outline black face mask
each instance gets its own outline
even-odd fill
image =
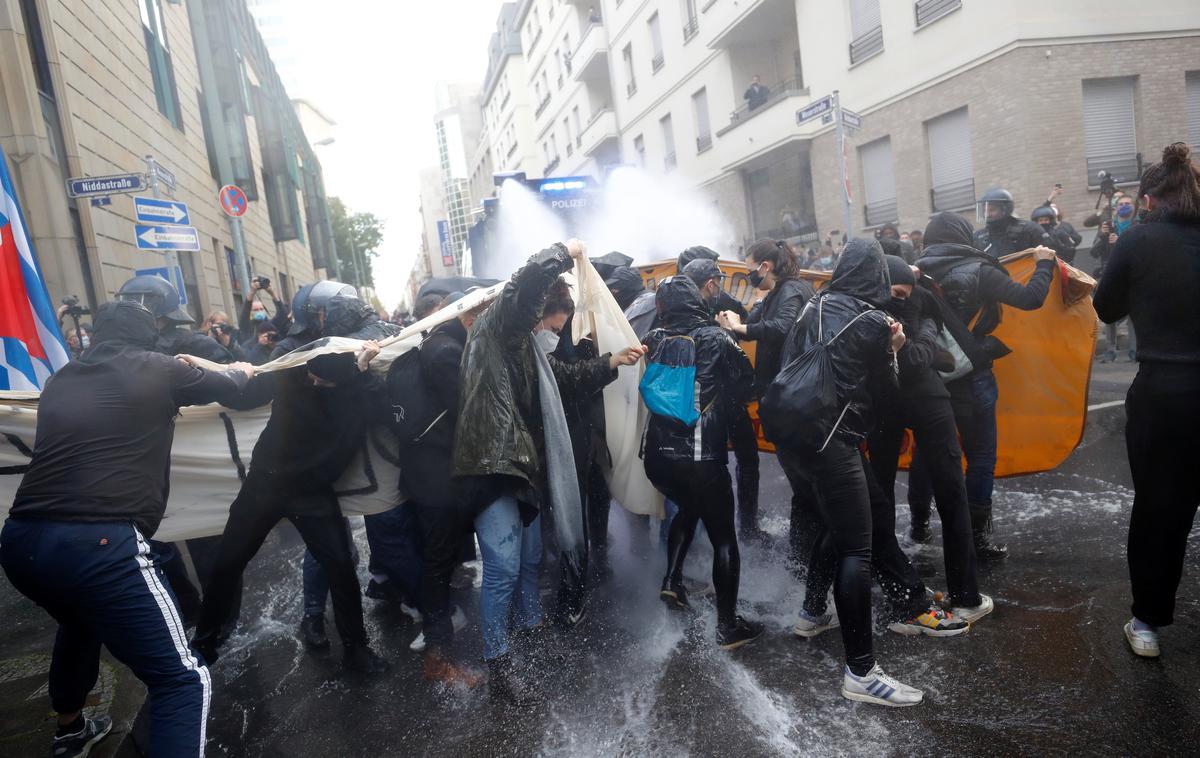
[[[910,305],[908,298],[902,298],[892,297],[886,310],[894,316],[903,318],[908,313]]]
[[[756,289],[760,287],[764,280],[764,276],[756,270],[750,273],[748,278],[751,285]]]

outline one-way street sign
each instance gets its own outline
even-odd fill
[[[190,215],[187,205],[181,202],[144,197],[134,197],[136,218],[137,221],[152,224],[169,224],[186,225],[190,224]]]
[[[68,179],[66,183],[69,197],[74,198],[141,192],[147,188],[145,174],[130,174],[114,175],[95,177],[81,177]]]
[[[139,249],[165,251],[199,251],[200,247],[198,231],[194,227],[186,226],[152,225],[136,224],[135,229],[136,242]]]

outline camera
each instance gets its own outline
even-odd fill
[[[230,335],[236,333],[236,328],[230,324],[224,323],[215,323],[211,327],[223,334]]]
[[[257,275],[252,278],[252,280],[260,289],[265,290],[270,288],[271,282],[269,278],[261,275]]]
[[[1097,175],[1098,184],[1102,195],[1112,196],[1116,190],[1116,183],[1121,180],[1115,177],[1104,170],[1100,170]]]
[[[90,315],[90,309],[79,305],[79,300],[78,296],[71,295],[63,298],[61,302],[66,307],[65,314],[77,319],[82,316]]]

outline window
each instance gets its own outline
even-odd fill
[[[171,55],[163,23],[161,0],[138,0],[158,110],[179,130],[183,129]]]
[[[622,56],[627,76],[627,95],[631,96],[636,93],[637,89],[634,71],[632,44],[630,43],[625,46],[622,52]]]
[[[1188,140],[1194,152],[1200,152],[1200,71],[1186,72],[1186,110],[1188,126]]]
[[[572,118],[574,126],[576,146],[581,146],[582,140],[582,130],[583,132],[579,106],[574,106],[572,110]]]
[[[657,12],[649,18],[648,23],[649,32],[653,51],[652,66],[652,72],[655,73],[663,67],[665,61],[664,57],[660,18]]]
[[[664,169],[669,172],[675,168],[677,164],[676,152],[674,139],[672,118],[670,113],[659,120],[662,132],[664,148]]]
[[[633,143],[634,150],[636,154],[639,167],[645,168],[646,164],[646,155],[645,144],[643,135],[639,135],[634,138]]]
[[[1136,147],[1134,113],[1134,77],[1122,78],[1083,80],[1083,111],[1087,168],[1087,185],[1099,186],[1098,171],[1105,171],[1119,181],[1135,181],[1139,174],[1139,158]]]
[[[851,65],[854,65],[883,51],[883,44],[880,9],[880,0],[849,0],[850,6],[851,36],[852,40],[849,46]]]
[[[698,32],[698,15],[696,9],[696,0],[680,0],[681,4],[681,16],[684,22],[683,31],[683,37],[685,43],[695,37]]]
[[[890,137],[883,137],[859,148],[859,157],[863,174],[865,222],[867,226],[875,226],[897,220],[897,197]]]
[[[974,205],[975,195],[968,109],[962,108],[926,122],[931,171],[931,206],[933,211],[968,209]]]
[[[569,118],[564,117],[562,123],[566,140],[565,144],[566,146],[566,154],[570,157],[573,153],[575,144],[571,137],[571,132]]]
[[[697,134],[696,139],[697,153],[703,152],[712,146],[712,137],[706,88],[703,88],[693,94],[692,99]]]
[[[961,0],[917,0],[914,6],[916,21],[916,27],[919,28],[945,16],[961,7]]]

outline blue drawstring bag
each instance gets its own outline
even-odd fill
[[[648,409],[654,414],[675,419],[689,426],[694,425],[698,419],[695,359],[695,343],[690,336],[668,336],[658,342],[649,358],[646,370],[639,385],[639,391]]]

